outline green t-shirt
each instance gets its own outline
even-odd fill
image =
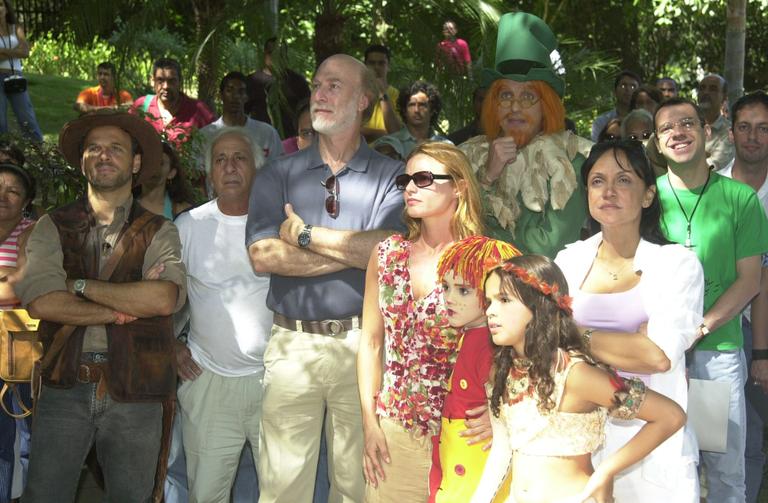
[[[704,313],[708,311],[718,299],[737,279],[736,262],[741,259],[762,254],[768,250],[768,221],[756,193],[748,185],[713,173],[691,221],[691,245],[702,264],[705,280]],[[689,218],[704,186],[692,190],[674,189],[681,203],[676,200],[667,175],[657,178],[657,189],[663,210],[662,219],[662,229],[669,240],[681,244],[685,244],[687,233],[687,222],[679,205],[681,204]],[[739,314],[706,337],[697,345],[695,349],[724,351],[742,348],[743,340]]]
[[[486,235],[491,238],[508,242],[514,245],[525,254],[539,254],[547,256],[552,259],[568,244],[578,241],[581,237],[581,229],[585,222],[587,213],[586,194],[581,179],[581,168],[586,159],[580,153],[571,162],[575,172],[578,183],[577,187],[562,210],[554,210],[548,200],[543,212],[536,212],[529,209],[523,204],[522,199],[518,195],[518,201],[521,212],[515,224],[515,236],[507,229],[503,228],[487,206],[484,198],[485,213]]]

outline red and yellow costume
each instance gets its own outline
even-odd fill
[[[493,359],[493,348],[488,327],[484,326],[464,330],[459,345],[458,355],[448,385],[448,391],[443,405],[440,433],[432,437],[433,444],[432,465],[429,476],[429,503],[462,503],[469,502],[480,481],[489,452],[482,449],[484,442],[468,445],[466,437],[460,436],[460,432],[465,430],[466,411],[487,404],[485,385],[489,378]],[[449,273],[462,277],[464,282],[477,290],[479,303],[483,302],[483,284],[486,276],[485,267],[486,262],[504,260],[521,254],[516,248],[508,243],[480,236],[472,236],[454,244],[443,253],[438,266],[438,276],[442,278]],[[495,501],[504,501],[509,493],[510,480],[500,490]]]

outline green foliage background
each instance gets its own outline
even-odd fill
[[[493,65],[497,20],[501,14],[516,10],[531,12],[545,19],[560,38],[560,50],[567,73],[566,107],[581,133],[587,136],[593,116],[612,107],[612,77],[619,68],[630,68],[650,81],[666,74],[679,80],[686,95],[704,72],[723,72],[726,22],[726,0],[324,0],[311,2],[294,0],[68,0],[54,31],[43,33],[28,29],[33,48],[26,65],[27,71],[91,80],[97,63],[107,58],[118,64],[121,86],[140,96],[150,89],[149,75],[153,58],[169,55],[180,60],[185,70],[185,90],[216,106],[217,81],[229,70],[253,71],[261,65],[261,47],[268,36],[279,35],[283,49],[276,66],[294,69],[309,77],[321,55],[345,52],[362,58],[366,45],[383,42],[393,50],[390,83],[398,87],[420,77],[433,82],[442,90],[444,104],[443,125],[447,130],[459,127],[469,119],[474,77],[482,67]],[[768,0],[752,0],[747,2],[747,29],[745,63],[745,90],[764,88],[768,82]],[[469,42],[474,62],[473,77],[451,78],[437,73],[434,66],[435,44],[440,40],[442,22],[449,18],[457,21],[460,36]]]

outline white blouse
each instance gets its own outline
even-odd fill
[[[648,315],[647,330],[648,337],[664,352],[671,364],[668,371],[650,375],[650,388],[670,398],[687,411],[687,384],[685,374],[685,353],[697,339],[698,329],[703,319],[704,276],[701,264],[693,252],[677,244],[657,245],[641,239],[634,258],[634,270],[642,273],[639,286],[644,309]],[[683,444],[686,433],[681,429],[656,449],[642,461],[642,477],[664,487],[675,488],[677,481],[680,456],[695,456],[695,449]],[[599,233],[589,239],[572,243],[559,253],[555,261],[564,273],[572,296],[578,296],[580,287],[596,257],[603,235]]]

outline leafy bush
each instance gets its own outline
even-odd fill
[[[30,72],[48,75],[56,75],[93,81],[98,63],[110,61],[118,68],[119,87],[140,95],[150,90],[150,74],[153,61],[161,56],[172,57],[180,61],[183,69],[189,64],[188,49],[185,43],[176,35],[163,28],[139,32],[122,29],[114,33],[110,39],[106,41],[96,36],[87,46],[76,43],[72,33],[63,33],[58,35],[48,34],[34,40],[29,57],[25,62],[25,69]],[[187,88],[194,87],[196,83],[192,72],[185,73],[185,83]]]
[[[56,144],[48,142],[39,143],[15,134],[7,133],[0,135],[0,142],[7,143],[15,145],[22,150],[26,159],[25,167],[31,176],[35,179],[37,187],[37,196],[34,203],[35,207],[47,211],[72,201],[83,194],[85,186],[83,177],[79,171],[68,164],[61,155]]]
[[[33,40],[29,56],[25,61],[25,70],[37,73],[90,80],[94,78],[96,66],[101,62],[113,60],[115,48],[107,42],[96,38],[85,48],[75,44],[72,34],[64,34],[57,36],[48,33],[41,37]]]

